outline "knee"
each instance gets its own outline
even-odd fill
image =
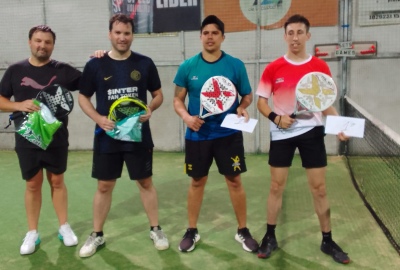
[[[111,185],[108,183],[101,183],[99,184],[97,189],[99,193],[105,194],[111,192],[112,192],[113,188],[113,185]]]
[[[51,183],[50,184],[52,189],[63,189],[65,187],[63,179],[58,179],[51,181]]]
[[[284,189],[284,185],[282,185],[277,182],[272,181],[270,187],[270,193],[272,194],[279,195],[277,194],[282,194]]]
[[[140,188],[140,189],[147,190],[147,191],[152,189],[153,188],[153,184],[151,178],[149,178],[147,179],[141,180],[137,182]]]
[[[191,188],[198,189],[204,188],[205,186],[206,180],[203,178],[192,178],[191,184]]]
[[[229,189],[236,190],[241,190],[242,188],[242,183],[240,179],[241,178],[233,178],[231,179],[227,178],[227,184],[229,188]]]
[[[327,195],[326,186],[324,185],[318,185],[320,186],[312,187],[312,192],[314,196],[314,197],[318,198],[322,198],[320,199],[327,197]]]
[[[64,182],[64,175],[62,174],[58,174],[48,173],[47,176],[48,181],[52,189],[63,189],[65,187]]]
[[[40,192],[42,187],[41,183],[28,183],[26,186],[26,191],[33,193],[38,192]]]

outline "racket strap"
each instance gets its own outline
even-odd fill
[[[8,125],[3,128],[6,129],[12,124],[12,114],[10,114],[9,119]]]
[[[11,126],[13,120],[14,120],[18,118],[22,117],[26,115],[26,113],[21,111],[17,111],[19,112],[15,112],[9,115],[9,120],[8,125],[3,128],[6,129],[10,126]]]

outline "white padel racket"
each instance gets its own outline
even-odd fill
[[[332,78],[324,73],[318,72],[310,72],[302,77],[298,83],[297,83],[295,95],[296,95],[295,108],[295,112],[289,117],[295,118],[299,115],[308,113],[313,112],[320,112],[325,110],[331,106],[335,101],[337,97],[337,88]]]
[[[213,76],[206,81],[203,86],[201,90],[200,97],[200,109],[199,118],[203,119],[207,117],[225,112],[231,108],[235,101],[237,97],[237,93],[236,89],[234,85],[228,78],[221,76]]]

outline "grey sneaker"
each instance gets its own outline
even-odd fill
[[[161,228],[160,230],[156,227],[154,227],[153,230],[150,231],[150,238],[153,240],[155,248],[158,250],[165,250],[169,248],[169,243],[167,238]]]
[[[96,253],[97,248],[105,243],[105,241],[104,236],[96,236],[96,234],[94,232],[90,234],[90,235],[83,246],[81,248],[79,254],[80,257],[89,257]]]
[[[32,230],[27,232],[22,244],[20,248],[20,253],[21,255],[25,255],[32,254],[35,250],[36,245],[39,245],[41,241],[40,238],[39,234],[36,230]]]
[[[59,231],[58,238],[63,242],[65,246],[74,246],[78,244],[78,239],[68,223],[63,224],[65,225],[60,226]]]

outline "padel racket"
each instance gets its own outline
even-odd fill
[[[221,76],[213,76],[206,81],[203,85],[200,95],[200,109],[199,118],[203,119],[209,116],[219,114],[225,112],[231,108],[235,101],[237,97],[237,93],[236,89],[234,85],[228,78]]]
[[[127,117],[131,116],[138,113],[139,112],[147,112],[148,108],[146,104],[141,100],[138,98],[133,97],[123,96],[114,101],[111,106],[109,110],[108,118],[113,121],[116,122],[120,121]],[[95,134],[98,134],[104,130],[100,128],[99,128],[95,130]]]
[[[74,103],[73,97],[70,91],[61,85],[55,84],[46,87],[41,90],[37,95],[36,99],[46,105],[50,110],[54,117],[61,118],[66,116],[72,111]]]
[[[295,119],[298,115],[315,112],[320,112],[325,110],[331,106],[335,102],[337,95],[337,89],[335,84],[332,78],[324,73],[318,72],[310,72],[302,77],[298,83],[297,82],[295,93],[296,97],[295,106],[295,111],[290,117]]]
[[[113,121],[117,122],[127,117],[137,113],[140,111],[147,111],[147,106],[144,102],[137,98],[124,96],[114,101],[110,108],[108,118]]]

